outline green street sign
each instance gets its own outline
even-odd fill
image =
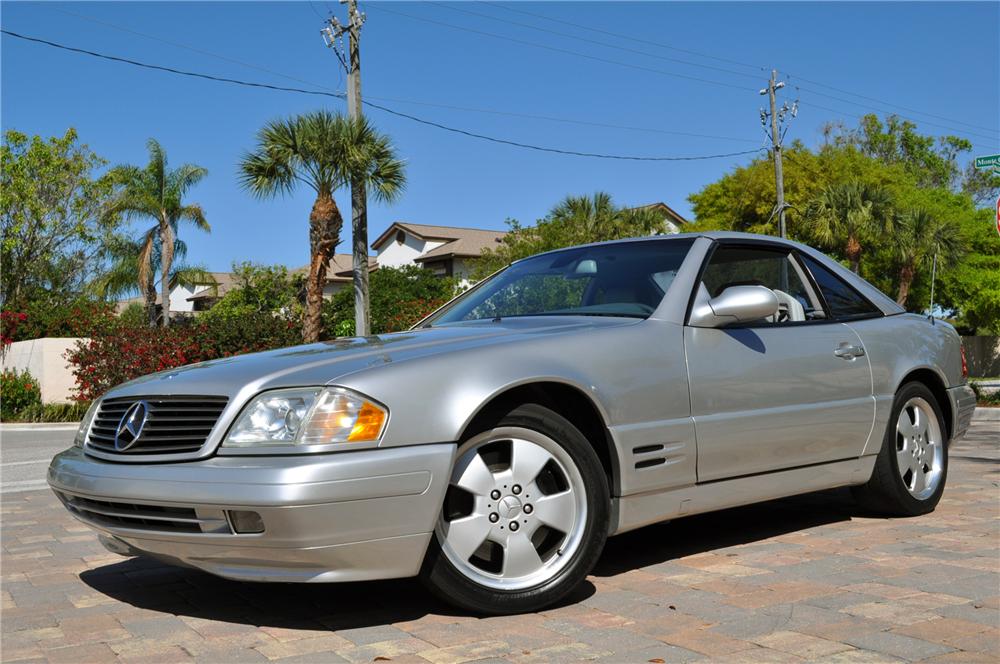
[[[983,169],[993,167],[1000,167],[1000,154],[996,154],[994,155],[975,157],[975,167],[978,169]]]

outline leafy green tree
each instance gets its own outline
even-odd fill
[[[452,278],[439,277],[429,270],[410,265],[396,268],[381,267],[371,273],[371,317],[372,333],[377,334],[406,329],[455,296],[460,290],[458,281]],[[336,336],[345,336],[354,329],[353,322],[355,312],[353,291],[348,287],[335,294],[331,300],[324,305],[323,316],[324,329]]]
[[[936,138],[919,134],[913,124],[888,117],[884,124],[872,116],[864,118],[857,128],[826,127],[827,141],[814,152],[795,142],[785,150],[785,179],[789,234],[794,239],[823,247],[834,257],[850,265],[849,238],[844,234],[835,241],[808,213],[817,211],[814,203],[827,191],[853,183],[886,191],[895,210],[922,209],[944,227],[940,232],[959,236],[967,252],[959,261],[943,267],[940,252],[936,299],[940,306],[952,312],[963,330],[1000,330],[997,313],[1000,300],[1000,244],[991,223],[991,210],[977,210],[975,205],[990,201],[999,180],[959,168],[959,158],[970,150],[966,143],[954,137]],[[775,198],[773,176],[770,159],[759,158],[726,174],[689,197],[696,217],[694,230],[734,230],[776,234],[775,223],[769,219]],[[881,222],[874,227],[876,233],[860,244],[859,273],[885,292],[899,294],[901,285],[900,231],[881,233]],[[912,281],[907,288],[906,307],[924,311],[930,298],[930,267],[919,260],[914,263]]]
[[[1000,335],[1000,235],[996,232],[994,212],[991,208],[981,208],[970,214],[957,217],[963,244],[969,249],[964,258],[949,269],[940,272],[936,294],[936,298],[940,305],[955,312],[963,333]]]
[[[302,306],[303,278],[298,275],[290,275],[285,267],[279,265],[266,266],[246,262],[232,265],[236,283],[215,305],[200,316],[206,320],[224,319],[231,320],[262,314],[266,314],[281,317],[287,320],[297,320],[301,318]]]
[[[310,216],[310,266],[306,292],[306,307],[303,324],[303,340],[307,343],[319,341],[321,329],[321,313],[327,266],[340,240],[344,220],[333,196],[336,190],[348,184],[352,177],[363,177],[368,191],[379,201],[390,201],[398,197],[405,183],[402,163],[395,155],[388,138],[378,132],[365,120],[352,121],[338,113],[319,111],[290,118],[271,121],[259,131],[256,148],[241,159],[241,185],[255,196],[265,198],[291,193],[298,184],[304,184],[316,193]]]
[[[74,300],[83,292],[87,283],[103,270],[102,248],[120,229],[120,219],[107,213],[115,191],[113,179],[96,173],[107,163],[79,140],[76,131],[70,128],[62,137],[31,137],[14,130],[5,131],[0,153],[0,297],[4,310],[22,311],[34,299]]]
[[[629,208],[616,206],[610,195],[604,192],[597,192],[590,197],[582,196],[569,196],[555,206],[545,218],[538,220],[535,226],[523,226],[515,220],[506,220],[510,231],[496,248],[485,251],[476,264],[473,278],[480,279],[516,260],[545,251],[592,242],[654,235],[667,232],[666,220],[660,212],[652,208]]]
[[[898,287],[896,302],[902,306],[906,306],[908,296],[918,268],[930,266],[933,259],[937,256],[937,267],[943,271],[958,263],[964,253],[964,249],[957,225],[940,219],[921,207],[904,211],[898,218],[896,228],[892,234],[893,242],[892,250],[897,263]]]
[[[852,271],[859,274],[861,257],[865,245],[879,237],[888,234],[892,228],[892,199],[887,189],[855,180],[828,186],[811,202],[806,215],[810,223],[810,233],[821,245],[840,249],[848,261]]]
[[[188,191],[208,174],[205,168],[192,164],[185,164],[172,170],[168,166],[166,153],[156,140],[150,139],[147,143],[149,162],[144,168],[127,165],[117,166],[111,173],[125,186],[113,207],[112,214],[120,214],[128,218],[154,219],[155,224],[140,235],[136,277],[138,287],[145,296],[151,325],[155,325],[155,289],[152,285],[155,253],[159,255],[160,286],[163,312],[161,319],[163,327],[170,325],[169,291],[179,223],[187,222],[206,232],[211,230],[200,205],[184,203],[184,198]]]
[[[899,164],[916,177],[920,186],[930,187],[953,188],[960,185],[962,172],[956,160],[960,154],[971,150],[972,146],[968,140],[954,136],[931,137],[917,132],[915,123],[893,115],[886,116],[884,123],[874,113],[863,116],[856,128],[846,129],[841,125],[835,125],[827,130],[835,145],[857,147],[863,154],[886,164]]]

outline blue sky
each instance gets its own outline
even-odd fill
[[[592,32],[492,4],[368,3],[362,41],[363,91],[365,98],[443,124],[521,142],[587,152],[663,156],[730,153],[758,148],[763,140],[758,118],[765,68],[776,67],[790,78],[786,98],[801,98],[801,109],[788,134],[813,146],[821,140],[820,126],[833,119],[852,123],[867,110],[897,110],[929,133],[957,133],[974,140],[977,155],[1000,152],[1000,3],[508,3],[506,7],[632,37],[627,39]],[[235,259],[300,266],[308,261],[307,218],[313,199],[305,189],[285,199],[258,201],[239,190],[235,164],[266,120],[322,107],[344,108],[336,99],[237,87],[144,70],[2,37],[2,127],[49,136],[75,126],[84,142],[113,163],[144,163],[146,138],[160,139],[173,163],[196,162],[211,173],[189,196],[204,206],[213,229],[210,238],[185,228],[191,262],[225,271]],[[368,117],[391,136],[408,165],[409,186],[398,204],[370,208],[371,238],[398,219],[422,223],[501,229],[507,216],[531,223],[564,196],[606,190],[622,205],[663,201],[688,215],[687,197],[750,156],[683,162],[612,161],[540,153],[474,140],[371,110]],[[319,34],[323,16],[345,8],[330,2],[278,3],[2,3],[2,24],[7,30],[155,64],[280,85],[342,91],[345,79]],[[818,83],[922,112],[913,113],[822,87]],[[577,123],[524,118],[500,113],[557,117]],[[337,201],[349,219],[349,197],[341,191]],[[349,251],[349,227],[338,250]],[[575,40],[531,27],[583,37]]]

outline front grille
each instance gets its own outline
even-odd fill
[[[210,396],[157,396],[153,397],[122,397],[106,399],[101,404],[90,430],[88,445],[93,449],[108,453],[123,454],[165,454],[188,453],[198,451],[206,441],[228,401],[228,397]],[[131,406],[140,401],[146,402],[148,410],[146,420],[137,439],[127,450],[116,449],[115,436],[124,415]]]
[[[124,503],[93,499],[69,494],[59,491],[57,495],[69,511],[85,521],[112,528],[122,528],[134,530],[159,531],[186,533],[227,533],[231,531],[225,518],[221,511],[216,515],[200,517],[194,508]]]

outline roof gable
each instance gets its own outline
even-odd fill
[[[397,221],[391,224],[381,235],[372,242],[372,248],[378,250],[389,241],[394,238],[397,231],[401,230],[422,240],[436,240],[453,241],[483,233],[495,235],[506,235],[505,231],[488,230],[472,228],[428,225]]]

